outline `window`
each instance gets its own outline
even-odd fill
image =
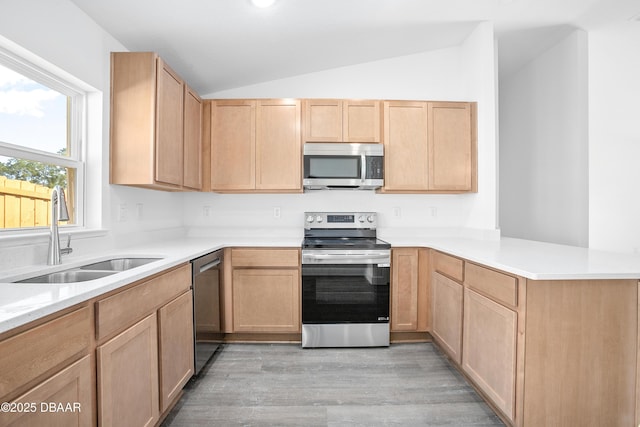
[[[85,99],[84,92],[54,75],[5,52],[0,49],[0,231],[49,226],[51,218],[50,195],[54,186],[60,185],[65,193],[70,220],[60,224],[83,225],[82,210],[84,171],[81,148]]]

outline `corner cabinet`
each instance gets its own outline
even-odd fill
[[[383,102],[383,121],[385,153],[385,184],[381,192],[390,193],[456,193],[477,191],[477,161],[476,104],[467,102],[387,101]]]
[[[380,143],[381,127],[380,101],[374,100],[313,99],[303,101],[304,119],[304,142],[313,142]]]
[[[210,132],[210,187],[213,192],[302,192],[301,105],[299,100],[278,99],[265,100],[210,100],[209,128]]]
[[[202,103],[198,96],[157,54],[150,52],[113,52],[111,59],[110,183],[173,191],[186,190],[199,190],[201,186],[201,149]]]

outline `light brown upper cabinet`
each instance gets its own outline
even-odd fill
[[[187,87],[184,82],[157,54],[150,52],[113,52],[111,58],[110,183],[174,191],[185,189],[200,189],[198,177],[201,173],[200,134],[201,130],[201,101],[195,92]]]
[[[425,192],[442,193],[473,192],[477,191],[477,147],[476,124],[476,104],[465,102],[384,101],[383,106],[383,121],[385,152],[385,186],[381,191],[391,193],[418,193]]]
[[[384,138],[385,160],[385,178],[384,191],[409,191],[424,190],[428,189],[428,147],[427,106],[427,102],[391,101],[384,101]]]
[[[211,102],[211,187],[212,191],[247,190],[254,190],[255,180],[255,130],[256,100],[221,100]]]
[[[312,99],[304,100],[304,142],[357,142],[380,143],[380,101],[374,100]]]
[[[211,100],[210,129],[211,159],[211,190],[221,192],[302,192],[301,174],[302,156],[301,133],[301,104],[299,100],[283,99],[264,99],[260,100]]]
[[[184,89],[184,147],[183,170],[183,186],[190,189],[197,190],[202,189],[202,161],[203,157],[202,144],[202,121],[203,108],[202,101],[196,92],[192,90],[189,86],[185,84]]]

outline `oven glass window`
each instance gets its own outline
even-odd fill
[[[302,308],[303,323],[372,323],[388,321],[389,311],[389,268],[375,265],[303,265],[302,280],[303,299]]]
[[[306,178],[347,178],[360,179],[361,168],[360,163],[362,158],[354,156],[321,156],[317,157],[311,156],[307,156],[306,174]]]

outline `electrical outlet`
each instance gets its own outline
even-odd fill
[[[279,207],[274,207],[273,210],[273,214],[274,218],[280,218],[281,216],[281,208]]]
[[[209,217],[211,213],[211,207],[209,206],[203,206],[203,216],[205,217]]]
[[[137,203],[136,206],[136,219],[138,220],[142,220],[143,218],[143,204],[141,203]]]
[[[119,205],[118,214],[118,221],[121,222],[125,222],[127,219],[127,205],[123,203]]]
[[[428,213],[428,215],[435,218],[436,216],[437,218],[437,208],[435,207],[431,207],[427,209]]]
[[[400,218],[401,216],[401,208],[399,207],[394,207],[393,210],[393,216],[397,218]]]

